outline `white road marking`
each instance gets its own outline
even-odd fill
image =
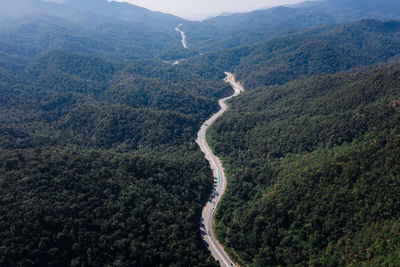
[[[244,90],[240,83],[236,82],[232,73],[225,72],[226,76],[225,81],[229,83],[234,90],[234,94],[228,97],[219,100],[219,104],[221,109],[203,124],[200,129],[196,141],[205,155],[205,158],[209,161],[214,177],[217,181],[215,192],[215,196],[213,191],[211,201],[207,203],[202,213],[202,219],[204,224],[205,232],[208,233],[207,237],[203,237],[204,241],[210,245],[209,248],[215,258],[220,261],[221,266],[235,266],[226,253],[223,248],[216,239],[213,231],[212,224],[216,206],[217,206],[225,191],[227,183],[226,179],[220,159],[215,156],[208,145],[206,139],[206,132],[209,126],[217,120],[227,109],[225,101],[238,95]]]

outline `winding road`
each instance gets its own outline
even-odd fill
[[[205,155],[205,158],[209,161],[214,177],[214,188],[209,200],[203,210],[200,224],[200,228],[203,239],[206,243],[214,258],[218,260],[221,266],[236,266],[224,250],[222,245],[216,239],[213,227],[213,218],[218,204],[225,191],[227,184],[227,180],[220,159],[213,154],[206,140],[206,132],[209,126],[217,120],[228,108],[226,102],[227,100],[237,96],[244,90],[240,83],[236,82],[233,74],[231,73],[225,72],[226,76],[225,81],[229,83],[234,90],[234,94],[228,97],[219,100],[219,104],[221,109],[203,124],[198,132],[198,136],[196,141]]]
[[[181,34],[182,41],[181,39],[181,41],[184,48],[187,49],[186,36],[185,32],[180,29],[180,27],[184,24],[179,24],[178,27],[175,28],[175,30]]]

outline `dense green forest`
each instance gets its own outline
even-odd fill
[[[102,0],[29,1],[23,0],[3,0],[0,7],[0,266],[218,266],[202,241],[199,225],[201,211],[212,190],[213,178],[207,162],[195,142],[196,133],[203,122],[218,109],[218,99],[233,92],[223,80],[224,71],[234,72],[247,91],[231,102],[228,112],[211,127],[207,137],[215,152],[222,158],[228,177],[228,188],[216,215],[216,233],[233,258],[245,266],[351,266],[370,265],[396,266],[400,264],[400,149],[400,41],[399,2],[395,0],[334,0],[310,2],[194,22],[124,3]],[[188,36],[189,50],[182,47],[180,36],[174,29],[179,23]]]
[[[254,198],[248,194],[250,200],[235,209],[233,217],[228,219],[228,225],[218,225],[222,237],[226,238],[227,246],[232,246],[241,258],[255,266],[299,265],[337,266],[366,264],[374,266],[381,265],[396,266],[399,262],[399,248],[400,242],[399,229],[400,221],[398,193],[400,185],[399,180],[399,129],[377,133],[372,132],[352,144],[346,143],[333,149],[320,148],[311,153],[289,156],[274,165],[279,171],[274,184]],[[260,174],[253,170],[243,174],[241,184],[246,193],[253,187],[249,185],[250,176],[259,178]],[[225,198],[221,211],[228,206]],[[235,189],[239,187],[236,181],[232,179]],[[222,215],[221,220],[227,219]]]
[[[181,149],[160,154],[152,152],[140,152],[125,154],[104,150],[95,150],[72,146],[60,147],[50,147],[42,146],[31,149],[18,149],[11,151],[1,151],[0,156],[0,231],[0,265],[5,266],[96,266],[104,265],[117,266],[156,266],[160,265],[189,266],[215,266],[213,259],[201,245],[198,230],[199,214],[211,183],[205,178],[210,176],[207,166],[199,152],[194,149]]]
[[[217,99],[230,90],[217,73],[210,74],[204,67],[198,66],[195,72],[179,66],[172,66],[157,60],[141,60],[125,63],[109,61],[92,56],[82,56],[60,51],[50,51],[32,59],[24,66],[19,65],[18,58],[10,56],[0,72],[0,197],[0,240],[0,266],[95,266],[106,264],[114,266],[136,265],[141,266],[173,265],[178,266],[214,266],[215,262],[202,244],[198,226],[201,209],[211,189],[212,178],[206,162],[194,141],[194,137],[202,122],[217,110]]]
[[[383,22],[375,20],[363,20],[357,22],[339,25],[331,25],[315,28],[299,33],[263,42],[250,46],[246,46],[209,53],[188,61],[193,64],[206,64],[222,70],[229,70],[236,73],[239,79],[251,90],[259,86],[266,86],[276,84],[282,84],[304,76],[309,76],[317,74],[334,73],[362,65],[366,66],[380,62],[384,62],[400,53],[400,23],[396,21]]]
[[[281,6],[257,10],[249,12],[214,17],[201,22],[202,23],[184,22],[183,28],[187,33],[188,41],[195,47],[203,53],[215,51],[223,52],[227,49],[256,44],[267,40],[271,40],[291,34],[301,33],[311,28],[332,24],[340,24],[358,21],[362,19],[377,19],[381,20],[400,19],[400,2],[396,0],[385,0],[384,2],[375,0],[329,0],[325,1],[309,1],[293,5]]]
[[[33,57],[52,50],[61,50],[76,54],[87,55],[91,55],[121,61],[127,61],[142,58],[161,58],[165,60],[173,60],[187,57],[196,53],[191,50],[184,50],[180,42],[178,33],[173,30],[173,26],[171,25],[172,31],[161,32],[143,25],[139,25],[129,22],[125,22],[109,20],[99,20],[91,19],[90,17],[79,23],[48,15],[41,16],[31,16],[20,18],[14,18],[0,24],[0,33],[2,37],[0,41],[1,54],[5,53],[20,57],[26,56]]]
[[[217,109],[217,97],[229,88],[217,75],[214,79],[207,79],[181,68],[151,61],[141,61],[137,63],[126,64],[114,63],[91,57],[73,55],[55,51],[44,55],[34,60],[21,71],[25,75],[10,77],[4,74],[2,80],[2,94],[0,100],[2,112],[2,124],[0,128],[4,134],[1,146],[7,148],[33,147],[39,145],[72,144],[100,148],[136,149],[140,146],[156,147],[164,144],[177,145],[191,141],[202,121]]]
[[[224,73],[200,64],[187,67],[179,65],[171,66],[171,60],[189,56],[194,51],[184,51],[180,42],[180,35],[173,29],[181,19],[168,15],[156,13],[133,6],[97,0],[83,3],[68,1],[69,7],[41,1],[7,1],[4,12],[23,12],[0,23],[0,156],[0,266],[216,266],[215,261],[203,245],[198,227],[201,209],[211,191],[212,179],[207,163],[193,139],[202,122],[218,109],[217,99],[232,91],[222,80]],[[95,12],[114,12],[110,18],[88,11],[93,4],[103,6]],[[138,23],[139,18],[143,23],[155,20],[153,24],[146,25]]]
[[[229,177],[228,189],[217,214],[219,236],[231,250],[243,260],[255,266],[290,265],[294,264],[332,266],[364,262],[374,264],[398,263],[398,247],[400,240],[396,231],[400,222],[399,217],[400,204],[397,196],[400,189],[399,147],[400,115],[399,111],[400,91],[400,67],[395,62],[368,68],[358,68],[332,75],[318,75],[308,78],[304,77],[282,85],[252,88],[242,97],[234,101],[230,111],[210,129],[209,138],[216,152],[222,154]]]

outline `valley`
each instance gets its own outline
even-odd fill
[[[3,0],[0,6],[0,266],[196,266],[200,267],[235,266],[400,266],[400,138],[400,2],[396,0],[324,0],[223,15],[200,21],[191,21],[172,15],[117,1],[95,0],[30,1],[22,0]]]
[[[220,117],[225,113],[228,108],[226,101],[237,96],[245,90],[243,88],[239,83],[235,81],[235,76],[231,73],[225,72],[226,76],[225,81],[231,85],[234,90],[232,95],[219,100],[220,110],[216,113],[202,125],[198,133],[196,141],[208,161],[213,172],[214,180],[214,184],[213,191],[207,203],[202,212],[200,227],[203,238],[214,257],[219,261],[222,266],[235,266],[234,264],[224,250],[222,246],[215,237],[214,228],[214,215],[217,210],[218,205],[225,192],[228,182],[220,159],[216,156],[213,153],[207,142],[207,136],[206,138],[207,129]]]

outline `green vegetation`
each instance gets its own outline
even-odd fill
[[[0,24],[0,33],[2,37],[0,44],[2,59],[11,55],[16,58],[19,58],[21,63],[27,63],[23,59],[26,57],[32,58],[53,50],[60,50],[75,54],[95,56],[125,62],[132,60],[144,58],[161,58],[165,60],[173,60],[183,58],[192,55],[193,51],[183,49],[179,39],[179,35],[174,31],[164,32],[160,32],[148,27],[127,22],[100,20],[100,21],[88,19],[80,23],[60,18],[53,17],[49,15],[42,15],[38,17],[26,17],[10,20]]]
[[[319,27],[332,24],[340,24],[354,22],[363,19],[396,20],[400,19],[400,2],[396,0],[385,0],[384,3],[378,0],[327,0],[325,1],[310,1],[296,5],[283,7],[283,6],[254,11],[247,13],[241,13],[211,18],[206,20],[199,24],[184,22],[183,29],[188,33],[188,41],[204,53],[218,50],[222,52],[227,49],[251,45],[289,35],[301,33],[311,28]]]
[[[229,88],[218,75],[204,77],[179,66],[171,66],[156,60],[145,60],[117,63],[90,56],[81,56],[59,51],[51,51],[32,60],[22,69],[18,66],[18,60],[11,56],[7,63],[14,66],[0,71],[0,163],[0,265],[5,266],[96,266],[103,265],[122,266],[127,263],[137,266],[215,266],[215,262],[202,243],[198,227],[201,209],[211,190],[212,178],[206,161],[194,142],[194,137],[201,124],[217,107],[217,98]],[[198,73],[203,73],[203,68],[197,67]]]
[[[400,146],[399,129],[390,132],[372,133],[351,144],[344,144],[333,149],[319,149],[309,154],[287,157],[279,163],[280,172],[274,184],[257,198],[237,209],[225,232],[228,242],[242,257],[255,266],[269,266],[298,264],[303,265],[339,266],[363,263],[373,264],[382,263],[397,265],[398,261],[400,240],[398,229],[400,222],[398,191],[400,186],[399,175]]]
[[[160,154],[142,152],[123,154],[102,150],[95,150],[73,147],[42,147],[33,149],[20,149],[10,152],[2,151],[0,155],[0,237],[2,241],[0,248],[0,266],[98,266],[102,265],[123,266],[127,263],[137,266],[173,265],[178,266],[215,266],[213,259],[201,245],[198,230],[199,213],[207,196],[211,181],[204,179],[210,175],[206,164],[197,150],[182,150]]]
[[[363,263],[375,264],[379,263],[394,264],[399,263],[399,239],[396,230],[400,222],[398,193],[400,189],[399,143],[400,123],[399,103],[400,67],[394,63],[367,68],[359,68],[332,75],[315,75],[309,78],[304,77],[282,85],[252,88],[234,102],[230,111],[212,127],[209,133],[211,142],[217,153],[221,153],[228,168],[229,186],[217,215],[219,237],[243,260],[255,266],[291,265],[295,264],[332,266]]]
[[[3,123],[0,128],[5,133],[0,144],[6,148],[33,147],[38,145],[71,144],[96,148],[106,148],[135,149],[141,146],[157,147],[163,144],[170,145],[178,145],[184,142],[193,142],[193,137],[204,119],[217,109],[217,98],[228,86],[221,80],[204,78],[178,67],[172,67],[157,61],[142,61],[128,65],[117,64],[92,57],[77,56],[60,52],[51,52],[33,61],[21,72],[25,76],[10,77],[5,74],[1,85],[3,94],[0,99]]]
[[[286,83],[304,76],[310,76],[318,74],[331,74],[362,65],[367,66],[386,61],[400,53],[400,41],[399,37],[400,23],[395,21],[383,22],[372,20],[363,20],[354,23],[339,25],[330,25],[260,43],[255,45],[236,48],[208,54],[193,60],[194,63],[207,64],[223,70],[228,70],[237,73],[238,77],[249,90],[270,85]]]
[[[283,7],[211,19],[204,22],[188,22],[176,17],[121,3],[98,0],[84,1],[68,0],[60,4],[38,0],[4,0],[0,5],[0,266],[217,266],[202,240],[199,225],[201,209],[211,190],[213,178],[207,163],[194,141],[198,128],[218,108],[217,99],[233,91],[222,79],[224,71],[235,72],[247,91],[234,100],[229,110],[209,131],[207,136],[214,150],[222,156],[230,183],[217,213],[217,233],[222,241],[240,261],[251,266],[349,266],[372,265],[396,266],[400,264],[400,127],[400,22],[387,20],[400,18],[399,0],[388,0],[383,3],[376,0],[334,0],[306,3],[295,8]],[[179,34],[174,29],[180,22],[188,37],[189,49],[182,49]],[[325,25],[331,23],[354,21],[362,18],[366,20],[341,25]],[[176,59],[184,59],[177,65],[170,65]],[[383,22],[368,18],[385,18]]]

